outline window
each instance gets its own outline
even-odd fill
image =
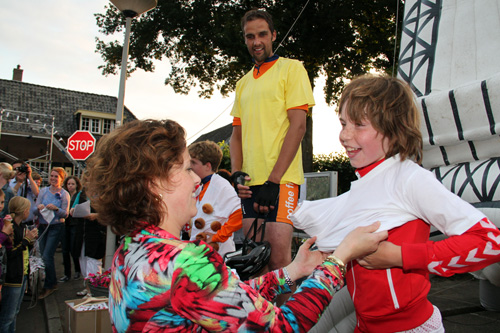
[[[81,123],[80,130],[89,131],[94,134],[105,134],[109,133],[114,129],[115,121],[111,119],[101,118],[87,117],[82,115],[81,119]]]
[[[102,132],[102,134],[106,134],[110,133],[114,128],[114,125],[115,121],[110,119],[103,119]]]
[[[81,120],[81,130],[88,131],[90,131],[90,118],[88,118],[82,117]]]
[[[101,122],[100,119],[91,118],[90,120],[91,122],[91,132],[94,133],[99,134],[101,133],[101,129],[100,126]]]
[[[302,202],[303,200],[307,200],[311,201],[325,198],[338,196],[337,195],[338,174],[337,171],[328,171],[324,172],[313,172],[304,174],[305,180],[304,184],[300,186],[300,191],[299,202]]]

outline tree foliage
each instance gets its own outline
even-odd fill
[[[231,167],[231,161],[230,157],[229,144],[223,140],[222,141],[217,143],[221,149],[223,153],[223,156],[221,162],[219,166],[219,169],[224,169],[230,172],[232,172]]]
[[[350,164],[348,157],[343,153],[331,153],[327,155],[325,154],[313,155],[313,169],[315,172],[330,171],[338,171],[338,195],[348,191],[350,187],[351,182],[357,179],[355,174],[354,169]]]
[[[187,94],[192,88],[196,88],[200,97],[209,98],[217,88],[224,97],[235,89],[236,83],[252,66],[251,59],[244,42],[239,20],[250,8],[264,8],[273,15],[279,45],[273,46],[277,54],[302,61],[313,87],[315,79],[321,74],[326,78],[324,91],[326,103],[332,104],[337,101],[346,79],[365,73],[372,69],[388,71],[395,65],[392,60],[396,43],[395,36],[396,14],[399,2],[400,22],[403,16],[403,0],[259,0],[161,0],[156,8],[132,21],[130,44],[129,74],[138,69],[154,71],[154,61],[167,58],[171,66],[164,83],[170,85],[176,93]],[[122,46],[118,40],[106,42],[96,37],[96,52],[100,53],[105,63],[100,67],[104,75],[115,74],[121,64]],[[97,24],[102,34],[111,35],[124,30],[125,19],[113,5],[107,5],[105,14],[96,14]],[[307,131],[302,144],[304,169],[311,172],[312,158],[312,119],[308,117]]]
[[[156,8],[133,21],[130,42],[130,73],[138,68],[148,71],[154,71],[153,61],[167,58],[172,66],[164,83],[171,85],[177,93],[187,93],[196,86],[201,97],[210,97],[216,88],[224,95],[234,90],[237,80],[251,68],[251,60],[244,44],[239,21],[246,11],[252,8],[266,8],[273,16],[278,34],[277,41],[281,41],[289,30],[293,26],[277,51],[281,55],[299,59],[303,62],[312,83],[321,73],[326,76],[325,97],[328,104],[335,101],[344,84],[344,79],[364,73],[373,68],[384,70],[391,68],[395,42],[394,37],[397,2],[392,0],[328,0],[308,1],[299,19],[295,22],[306,2],[302,0],[268,0],[261,1],[239,0],[176,0],[159,1]],[[119,41],[106,42],[97,38],[97,52],[101,54],[105,63],[101,68],[104,74],[116,73],[121,63],[122,46]],[[107,5],[105,14],[96,14],[97,24],[102,34],[111,35],[124,29],[125,19],[113,5]]]

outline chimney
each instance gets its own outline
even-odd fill
[[[13,80],[16,81],[22,82],[23,70],[20,65],[17,65],[17,68],[13,69]]]

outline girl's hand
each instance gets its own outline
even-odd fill
[[[42,204],[41,204],[37,206],[38,210],[40,211],[44,209],[46,207]]]
[[[5,221],[1,231],[5,234],[7,235],[11,235],[13,232],[13,227],[11,222],[7,221]]]
[[[71,208],[69,212],[69,215],[72,216],[74,212],[74,208]]]
[[[315,243],[317,237],[313,237],[308,239],[301,245],[297,254],[295,258],[291,264],[286,267],[291,279],[294,281],[303,277],[310,275],[315,268],[322,263],[327,255],[319,251],[310,251],[310,247]]]

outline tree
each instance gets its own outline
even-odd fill
[[[219,169],[224,169],[230,172],[232,172],[231,167],[230,155],[229,148],[229,144],[223,140],[222,141],[217,143],[221,149],[223,153],[223,156],[221,162],[219,166]]]
[[[182,0],[178,1],[160,1],[155,9],[133,21],[130,48],[130,74],[138,68],[148,71],[154,71],[153,61],[166,57],[173,66],[164,83],[172,86],[175,92],[185,94],[197,86],[199,96],[209,98],[216,87],[223,96],[234,90],[236,83],[251,67],[250,57],[245,47],[239,22],[244,13],[253,7],[265,8],[273,15],[279,41],[283,40],[282,47],[274,46],[278,54],[303,61],[313,88],[315,79],[322,73],[326,78],[325,99],[329,104],[336,102],[343,87],[345,80],[373,69],[386,70],[391,68],[394,51],[397,2],[392,0],[320,0],[316,1],[290,0],[263,0],[259,1],[245,0]],[[97,38],[97,49],[106,63],[101,67],[103,74],[115,74],[121,63],[122,47],[118,41],[105,42]],[[102,34],[109,35],[122,31],[125,25],[125,19],[114,6],[108,5],[105,14],[96,14],[97,24]],[[308,129],[303,142],[305,172],[312,170],[312,118],[308,117]],[[305,8],[296,23],[294,23],[305,4]],[[399,8],[402,14],[403,6]]]
[[[327,155],[325,154],[314,155],[313,160],[313,169],[315,172],[332,171],[338,171],[338,193],[339,195],[349,190],[351,182],[357,179],[355,174],[354,169],[350,164],[348,157],[343,153],[331,153]]]

